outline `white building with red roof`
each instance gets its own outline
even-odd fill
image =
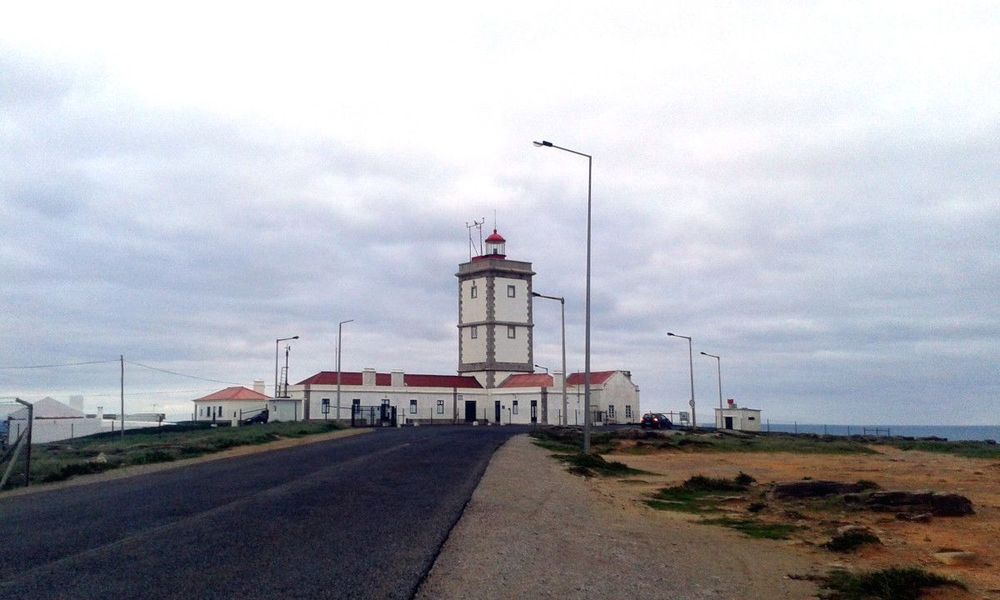
[[[194,416],[196,421],[222,422],[231,423],[234,419],[241,420],[250,417],[268,408],[268,401],[272,399],[264,393],[264,382],[259,380],[254,383],[255,390],[240,386],[229,387],[194,400],[195,407]]]
[[[566,424],[584,424],[584,374],[575,372],[566,379],[564,402],[562,373],[547,374],[534,373],[532,283],[533,273],[531,263],[506,259],[506,240],[495,230],[485,241],[483,252],[458,266],[458,375],[407,374],[400,369],[382,373],[370,368],[360,372],[322,371],[289,387],[288,397],[267,400],[272,420],[326,419],[350,420],[353,407],[365,407],[366,411],[389,415],[394,409],[398,423],[561,424],[565,412]],[[639,390],[626,370],[591,372],[591,401],[594,423],[632,423],[640,421]],[[229,419],[235,408],[220,404],[218,410]],[[211,412],[214,403],[206,397],[205,407]]]

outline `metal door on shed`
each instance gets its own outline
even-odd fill
[[[465,400],[465,422],[472,422],[476,420],[476,400]]]

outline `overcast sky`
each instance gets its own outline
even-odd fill
[[[506,237],[509,258],[533,262],[537,292],[567,296],[568,362],[582,371],[587,167],[585,158],[530,144],[540,138],[593,155],[593,370],[631,369],[645,409],[684,410],[689,394],[687,343],[665,332],[693,336],[699,420],[707,421],[718,402],[716,363],[698,352],[721,354],[723,394],[777,422],[876,424],[999,424],[1000,415],[1000,10],[995,3],[679,3],[533,2],[503,4],[370,2],[335,8],[303,3],[15,3],[0,18],[0,368],[0,396],[86,395],[88,408],[117,405],[119,374],[116,362],[46,369],[5,368],[119,359],[221,382],[273,381],[275,338],[298,335],[290,356],[292,382],[335,367],[337,322],[345,319],[343,367],[453,374],[457,366],[457,265],[469,258],[466,223],[484,217]],[[192,399],[225,386],[126,364],[126,409],[189,414]],[[535,305],[535,360],[555,370],[559,363],[558,303]]]

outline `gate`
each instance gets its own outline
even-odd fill
[[[352,406],[351,417],[351,427],[395,427],[397,424],[397,407],[387,405],[375,406],[364,406],[357,404]]]

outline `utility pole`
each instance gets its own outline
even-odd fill
[[[120,384],[121,428],[121,439],[124,444],[125,426],[125,417],[124,394],[124,359],[123,355],[120,355]]]

